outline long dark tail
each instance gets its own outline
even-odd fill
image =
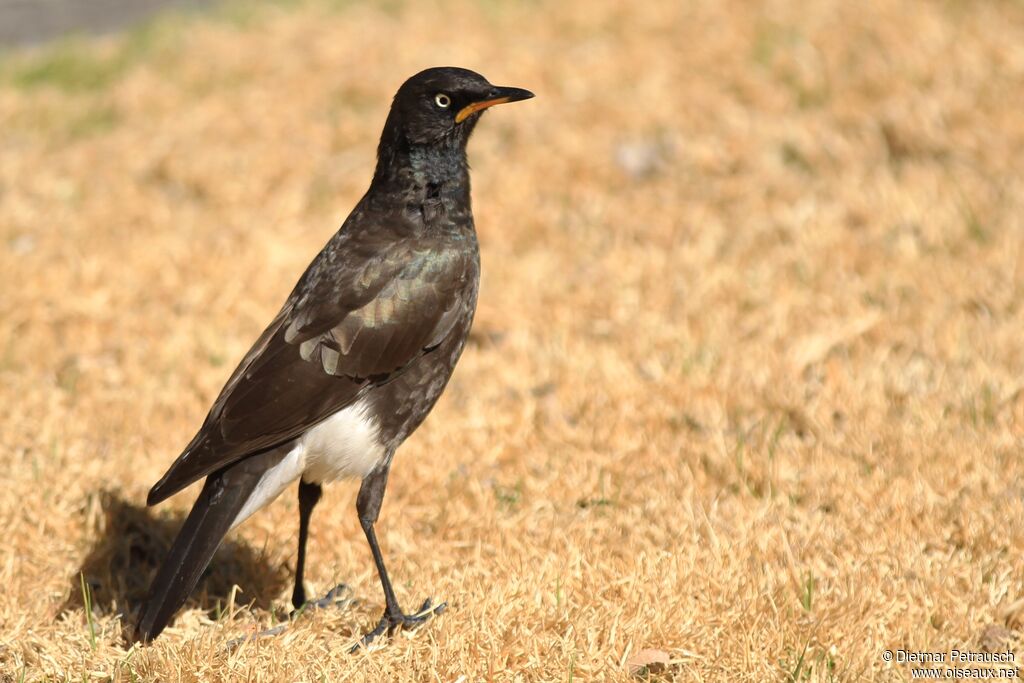
[[[224,537],[231,527],[264,474],[281,460],[283,453],[271,451],[247,458],[207,477],[202,490],[154,580],[136,625],[135,640],[146,642],[156,638],[192,592]]]

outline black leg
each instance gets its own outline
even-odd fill
[[[389,468],[385,467],[372,473],[363,480],[357,498],[357,508],[360,524],[367,538],[381,582],[385,599],[385,612],[377,626],[363,637],[353,650],[370,645],[379,636],[385,633],[389,636],[399,627],[406,629],[413,628],[424,622],[433,614],[442,612],[447,604],[432,605],[431,599],[427,599],[418,611],[412,615],[407,615],[402,612],[394,593],[374,530],[374,525],[378,518],[387,482]]]
[[[367,538],[375,563],[385,596],[386,614],[391,615],[396,615],[401,613],[399,606],[389,579],[380,548],[375,534],[374,525],[378,519],[389,472],[389,468],[384,468],[372,473],[363,480],[357,498],[357,508],[360,524]]]
[[[306,602],[306,596],[304,588],[304,570],[309,524],[312,512],[322,495],[322,487],[318,484],[313,484],[300,480],[298,492],[300,517],[299,524],[298,556],[297,560],[295,582],[292,599],[293,607],[298,611]]]

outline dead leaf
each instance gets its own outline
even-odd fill
[[[989,652],[1001,652],[1007,649],[1009,644],[1014,640],[1014,632],[1003,626],[995,624],[990,624],[985,626],[979,638],[979,645],[982,651]]]
[[[668,666],[670,662],[670,656],[667,652],[656,649],[642,649],[637,652],[627,660],[627,665],[631,675],[635,675],[649,673],[658,673],[664,671]]]
[[[801,372],[809,366],[821,361],[838,346],[850,343],[872,329],[879,321],[881,317],[877,312],[871,312],[856,318],[844,321],[836,321],[827,329],[814,334],[808,335],[796,341],[790,352],[791,363],[796,370]]]

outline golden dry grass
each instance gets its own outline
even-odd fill
[[[6,477],[0,496],[0,681],[628,680],[630,659],[644,647],[666,651],[672,662],[653,676],[683,680],[904,680],[910,668],[881,661],[883,649],[997,648],[1001,635],[1024,657],[1024,343],[1024,6],[1015,2],[556,2],[516,5],[448,0],[418,4],[265,6],[234,20],[191,20],[143,35],[9,57],[0,67],[0,460]],[[153,647],[128,649],[118,613],[132,609],[194,493],[182,494],[151,514],[141,508],[146,491],[189,439],[227,375],[369,181],[376,139],[392,92],[408,74],[446,62],[476,68],[494,81],[532,88],[538,99],[488,114],[470,147],[485,274],[474,337],[438,410],[398,454],[379,530],[404,605],[433,594],[450,600],[449,613],[371,656],[344,654],[355,633],[372,625],[381,607],[379,587],[354,512],[354,485],[334,485],[313,519],[309,584],[319,592],[345,580],[361,605],[301,619],[280,636],[227,651],[227,640],[274,623],[288,608],[298,509],[291,491],[233,535],[193,600]],[[80,571],[91,585],[93,619],[83,610]]]

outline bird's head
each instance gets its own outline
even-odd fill
[[[464,144],[483,111],[491,106],[533,98],[534,94],[525,89],[492,85],[481,75],[470,70],[454,67],[436,67],[422,71],[411,77],[399,88],[392,105],[389,123],[397,126],[405,140],[414,145],[429,145],[436,142],[454,139]]]

